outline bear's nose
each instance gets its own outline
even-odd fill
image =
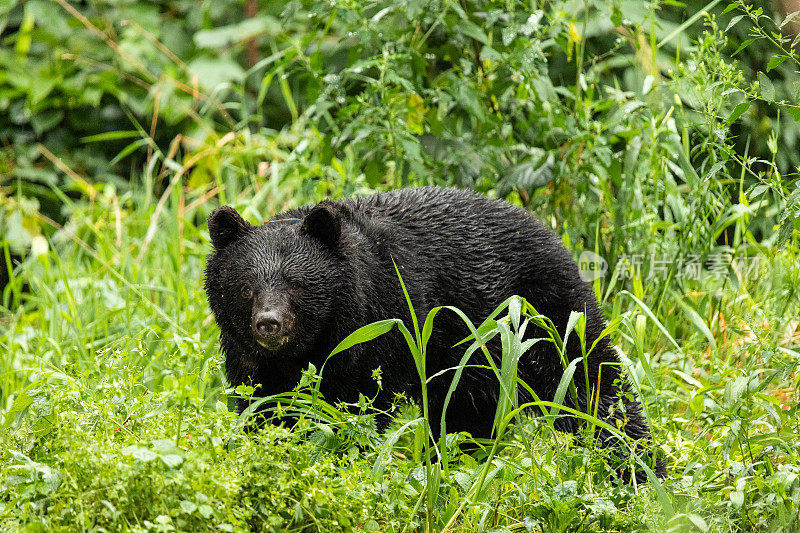
[[[277,335],[281,331],[282,325],[277,314],[273,311],[265,311],[267,312],[262,312],[257,315],[254,320],[254,329],[256,334],[260,336],[265,337],[273,335]]]

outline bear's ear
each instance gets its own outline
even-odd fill
[[[240,216],[236,210],[229,206],[222,206],[213,211],[209,217],[208,222],[209,232],[212,243],[215,249],[221,250],[237,240],[243,235],[251,231],[253,227]]]
[[[328,246],[333,248],[337,246],[341,236],[341,219],[336,206],[333,202],[326,200],[313,207],[306,216],[301,227],[301,232],[318,239]]]

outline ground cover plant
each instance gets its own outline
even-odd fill
[[[800,186],[797,179],[798,93],[797,17],[789,3],[570,1],[237,2],[12,2],[0,2],[0,304],[0,530],[444,531],[797,530],[800,526],[800,448],[797,388]],[[495,438],[462,451],[463,434],[429,441],[425,432],[425,408],[398,400],[388,432],[377,432],[369,397],[349,408],[326,404],[313,394],[321,369],[310,368],[298,390],[270,403],[272,408],[302,414],[296,425],[250,433],[232,405],[255,391],[227,387],[215,330],[202,290],[203,262],[210,246],[205,219],[215,206],[229,203],[255,224],[288,207],[334,197],[429,183],[465,186],[524,205],[561,236],[581,264],[601,267],[592,283],[671,476],[645,485],[618,483],[614,458],[553,429],[552,418],[516,418],[513,400],[498,407]],[[481,332],[503,336],[510,362],[525,341],[518,332],[531,317],[515,299]],[[424,324],[402,324],[410,333],[409,358],[423,355]],[[393,322],[354,332],[356,343],[398,324]],[[497,370],[513,387],[513,364]],[[580,335],[580,316],[569,330],[553,336]]]

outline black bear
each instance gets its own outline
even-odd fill
[[[421,322],[435,305],[455,305],[477,324],[512,294],[524,297],[541,314],[549,318],[563,336],[572,310],[587,313],[586,344],[590,348],[605,326],[592,290],[581,278],[574,260],[558,238],[521,208],[468,191],[449,188],[425,187],[397,190],[290,210],[257,227],[249,224],[232,208],[224,205],[213,212],[208,222],[213,249],[207,260],[205,291],[219,327],[228,380],[233,384],[260,384],[256,394],[268,395],[291,390],[311,362],[319,369],[334,346],[359,327],[386,318],[402,318],[410,328],[410,314],[396,271],[398,267]],[[407,343],[396,329],[369,342],[354,346],[328,360],[319,389],[328,401],[357,401],[359,392],[371,396],[378,390],[371,371],[381,366],[383,390],[378,398],[387,405],[397,392],[419,399],[421,385]],[[601,339],[588,358],[588,384],[599,387],[598,417],[624,423],[626,435],[649,442],[651,435],[639,403],[633,400],[620,374],[619,361],[606,338]],[[489,437],[500,390],[499,382],[489,369],[466,368],[448,407],[446,417],[447,431],[467,431],[476,437]],[[552,400],[564,369],[554,344],[538,341],[518,362],[518,375],[544,400]],[[427,376],[458,365],[467,344],[453,347],[470,334],[462,320],[452,313],[439,313],[427,350]],[[453,373],[447,372],[430,382],[428,393],[433,435],[438,438],[438,419]],[[584,364],[578,364],[574,379],[579,399],[586,398]],[[566,350],[571,360],[582,355],[577,335],[571,334]],[[579,425],[573,417],[559,420],[560,428],[575,431]],[[493,359],[500,360],[500,345],[489,344]],[[659,476],[667,473],[661,460],[655,468]],[[519,402],[530,401],[528,393],[521,388]],[[608,409],[621,400],[625,410]]]

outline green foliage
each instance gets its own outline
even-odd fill
[[[743,281],[744,300],[730,289],[719,293],[726,281],[706,282],[707,291],[673,294],[658,317],[640,298],[615,298],[619,319],[609,328],[630,358],[626,363],[642,393],[672,474],[660,493],[652,486],[615,485],[613,460],[596,447],[575,447],[569,436],[552,432],[550,417],[518,421],[513,389],[513,354],[523,348],[527,307],[517,299],[510,300],[474,331],[483,338],[500,334],[507,348],[497,372],[508,390],[494,439],[468,454],[457,449],[466,436],[437,436],[435,445],[415,430],[426,417],[406,409],[384,436],[375,433],[368,399],[356,412],[331,407],[301,391],[279,400],[285,413],[296,407],[306,417],[289,431],[268,426],[254,436],[243,431],[246,420],[227,410],[228,397],[249,392],[227,390],[222,378],[215,331],[210,328],[199,281],[208,235],[191,225],[192,213],[165,208],[163,228],[138,260],[149,217],[146,195],[117,200],[126,217],[117,248],[112,199],[98,195],[97,205],[73,205],[74,225],[51,243],[55,250],[28,259],[15,273],[31,289],[18,295],[22,306],[2,318],[8,325],[0,339],[3,372],[0,387],[4,393],[0,518],[4,527],[68,528],[77,523],[110,529],[354,530],[440,529],[449,523],[458,531],[521,528],[558,531],[579,526],[584,530],[680,529],[700,524],[715,530],[731,526],[794,529],[798,510],[797,450],[797,404],[786,395],[796,384],[797,353],[786,336],[798,307],[791,294],[800,277],[792,255],[779,251],[757,280]],[[426,338],[436,334],[435,322],[427,320],[407,332],[419,358]],[[386,330],[388,323],[359,330],[344,345],[364,340]],[[691,309],[714,335],[713,348],[697,324],[685,319]],[[172,240],[182,222],[185,252]],[[465,343],[465,354],[480,355],[480,347]],[[553,332],[553,343],[566,342],[567,332]],[[312,368],[303,387],[312,389],[316,379]],[[569,335],[581,335],[579,315]],[[542,407],[553,413],[554,404],[540,401]],[[517,418],[514,432],[505,426]]]
[[[739,214],[767,190],[780,199],[781,214],[758,213],[751,225],[766,236],[778,217],[784,243],[797,220],[797,193],[782,177],[793,176],[797,161],[794,93],[796,59],[785,36],[771,32],[772,21],[763,10],[733,3],[724,38],[716,27],[702,34],[701,17],[676,34],[672,21],[683,8],[646,2],[546,2],[533,11],[528,4],[407,0],[399,3],[361,2],[292,2],[280,8],[271,3],[248,2],[257,14],[246,17],[239,2],[192,3],[171,1],[159,4],[90,2],[80,11],[66,3],[37,1],[3,7],[14,49],[6,49],[0,59],[7,72],[0,79],[0,132],[14,147],[5,151],[5,163],[23,195],[51,199],[43,213],[61,220],[50,187],[63,184],[85,194],[51,168],[57,157],[77,172],[127,188],[124,161],[137,177],[144,165],[146,189],[163,189],[163,179],[182,167],[178,179],[194,186],[227,185],[223,200],[243,192],[237,181],[259,188],[260,177],[311,193],[350,194],[364,189],[418,183],[453,183],[514,196],[535,206],[547,205],[574,241],[589,240],[597,226],[633,224],[650,233],[664,230],[720,232],[704,218],[720,215],[708,206],[738,200],[737,188],[757,194],[736,205]],[[688,219],[656,209],[664,200],[663,185],[703,206],[679,205],[674,209],[698,215]],[[606,246],[610,255],[637,251],[617,233]],[[578,207],[584,216],[576,223],[562,212],[566,206]],[[29,147],[32,141],[40,141],[49,152]],[[763,57],[779,58],[759,68]],[[738,187],[731,180],[743,170]],[[771,142],[771,125],[780,123]],[[697,173],[714,180],[697,182]]]

